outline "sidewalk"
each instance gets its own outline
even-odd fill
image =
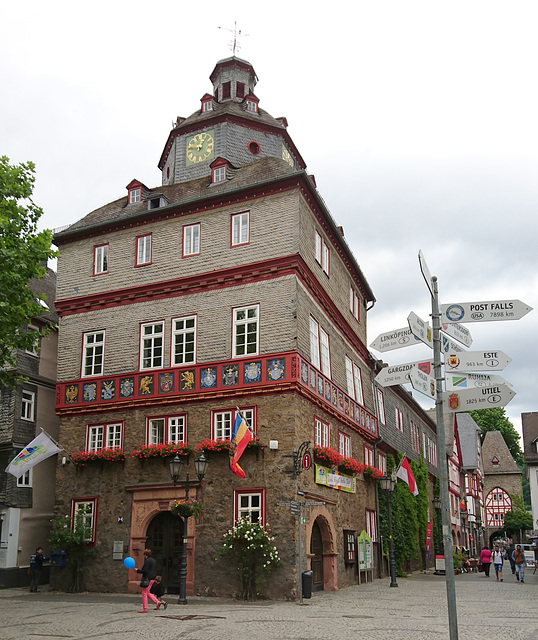
[[[210,640],[305,640],[326,638],[343,639],[385,640],[392,637],[401,640],[449,639],[445,576],[416,573],[407,578],[398,578],[398,588],[389,588],[389,578],[335,592],[317,592],[301,606],[297,603],[268,601],[250,602],[192,597],[187,605],[177,605],[177,596],[164,596],[169,605],[166,611],[152,609],[146,614],[137,614],[142,602],[139,595],[121,594],[67,594],[42,590],[37,593],[16,589],[0,590],[0,639],[5,640],[35,640],[39,638],[107,639]],[[527,571],[524,584],[517,583],[509,568],[502,583],[481,574],[455,575],[459,638],[463,640],[488,640],[499,638],[506,640],[538,640],[538,574]]]

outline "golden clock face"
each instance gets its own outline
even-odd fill
[[[194,136],[187,140],[186,149],[186,157],[187,165],[200,163],[213,157],[214,149],[213,131],[206,131],[194,135]]]

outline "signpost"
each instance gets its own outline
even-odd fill
[[[413,335],[409,327],[405,327],[396,330],[383,333],[377,336],[377,337],[369,346],[377,351],[382,352],[393,350],[413,345],[418,343],[418,340]]]
[[[416,368],[415,368],[410,371],[409,377],[412,385],[415,390],[431,398],[435,399],[436,395],[436,382],[434,377]]]
[[[483,409],[487,408],[504,407],[515,397],[516,393],[504,383],[495,385],[481,388],[474,388],[455,391],[447,391],[443,393],[443,405],[446,410],[453,411],[466,411]]]
[[[376,376],[375,381],[383,387],[401,384],[409,383],[409,373],[411,369],[418,368],[427,373],[431,372],[433,364],[433,360],[426,360],[409,363],[384,367]]]
[[[511,388],[512,386],[505,379],[498,375],[486,373],[451,373],[447,374],[445,371],[445,386],[446,390],[468,389],[473,388],[479,388],[501,384],[505,384]]]
[[[443,323],[441,329],[444,333],[453,338],[467,347],[470,347],[473,341],[469,329],[458,323],[449,324]]]
[[[476,351],[460,352],[456,353],[450,352],[445,357],[445,372],[460,371],[468,372],[473,371],[502,371],[512,360],[503,352],[499,350],[490,350],[488,351]]]
[[[413,312],[411,312],[407,318],[410,329],[414,336],[423,342],[431,348],[433,348],[432,337],[432,331],[430,326],[428,322],[423,321],[418,315]]]
[[[442,321],[447,323],[497,321],[516,320],[520,319],[532,310],[532,307],[518,300],[497,300],[495,301],[472,302],[462,303],[454,303],[441,306]]]

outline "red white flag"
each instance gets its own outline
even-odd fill
[[[398,470],[396,474],[397,478],[401,479],[408,484],[409,488],[411,492],[414,496],[418,495],[419,491],[408,461],[406,457],[404,457]]]

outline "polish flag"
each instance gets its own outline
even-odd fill
[[[408,461],[406,457],[404,457],[398,470],[396,474],[396,477],[401,479],[408,484],[409,488],[411,492],[414,496],[418,495],[419,491]]]

